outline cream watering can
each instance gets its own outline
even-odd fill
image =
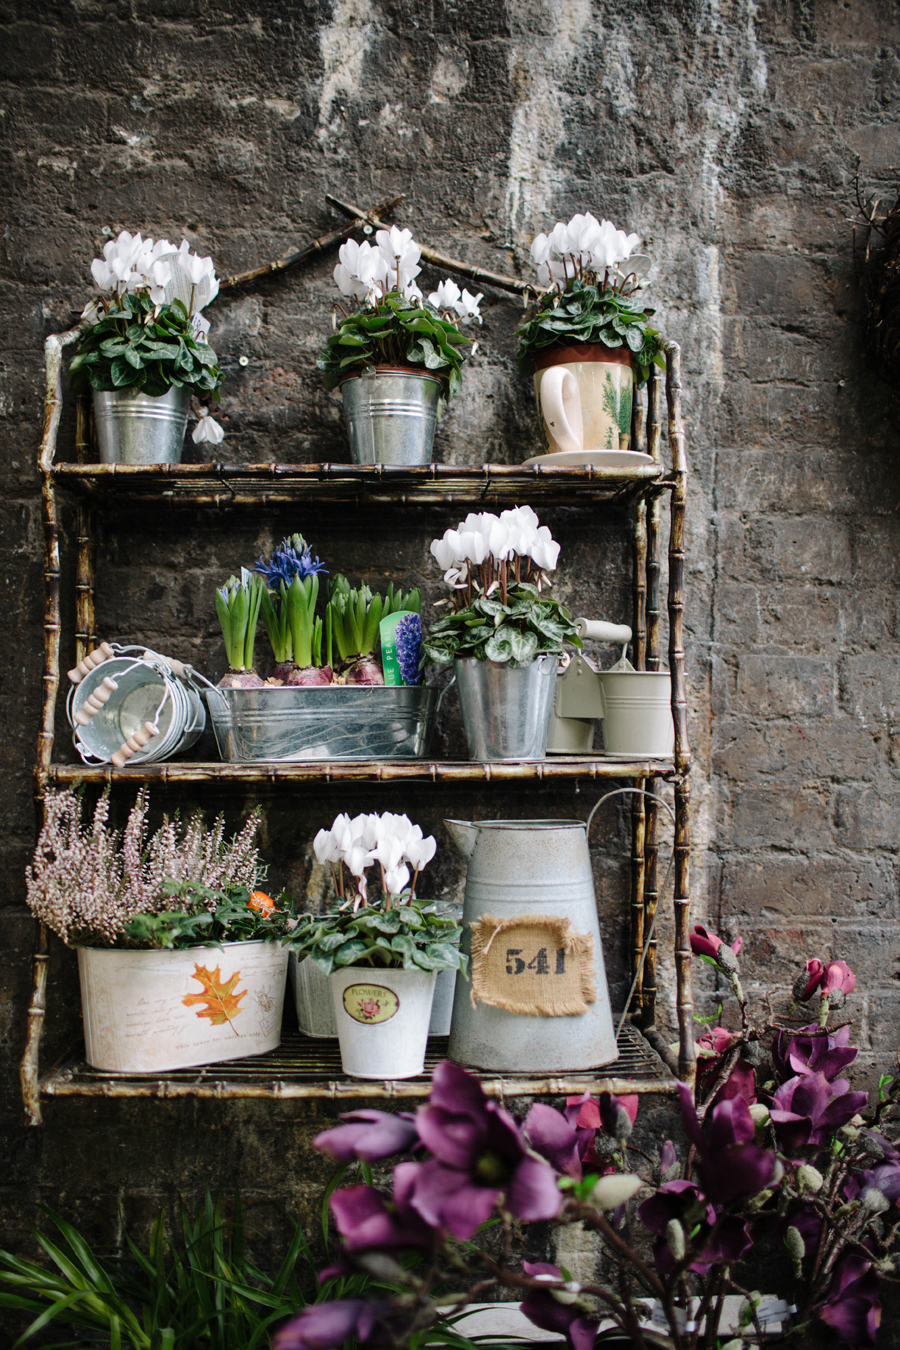
[[[470,981],[457,974],[449,1048],[451,1060],[481,1069],[509,1073],[579,1072],[612,1063],[618,1056],[603,957],[585,822],[574,820],[446,820],[446,825],[460,853],[468,860],[461,947],[470,957]]]

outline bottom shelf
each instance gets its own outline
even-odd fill
[[[337,1041],[313,1039],[296,1032],[287,1035],[278,1049],[262,1056],[156,1075],[110,1075],[89,1067],[83,1060],[70,1061],[53,1070],[40,1082],[41,1093],[49,1096],[250,1098],[281,1099],[318,1098],[342,1099],[423,1098],[429,1094],[431,1069],[447,1055],[448,1037],[429,1037],[425,1073],[415,1078],[395,1081],[372,1081],[349,1078],[342,1073]],[[589,1071],[551,1076],[477,1074],[488,1094],[499,1098],[580,1094],[584,1092],[642,1093],[674,1093],[677,1081],[638,1030],[625,1023],[619,1037],[619,1058],[614,1064]]]

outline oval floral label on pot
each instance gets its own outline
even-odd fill
[[[343,993],[343,1006],[348,1015],[354,1020],[366,1024],[383,1023],[393,1017],[400,1007],[398,996],[391,990],[383,986],[372,984],[354,984],[346,987]]]

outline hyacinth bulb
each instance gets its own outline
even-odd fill
[[[345,673],[345,683],[355,685],[380,686],[384,685],[384,677],[380,663],[374,657],[366,655],[361,657],[351,665]]]
[[[254,670],[243,670],[239,671],[229,669],[219,682],[217,687],[224,688],[253,688],[262,687],[264,682]]]
[[[284,681],[285,685],[293,687],[308,687],[330,685],[333,681],[333,672],[331,666],[321,666],[293,667]]]

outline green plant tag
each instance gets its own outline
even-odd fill
[[[385,686],[405,686],[408,682],[403,676],[397,642],[397,629],[399,624],[411,615],[418,617],[413,610],[400,610],[382,619],[379,626],[382,666]]]

